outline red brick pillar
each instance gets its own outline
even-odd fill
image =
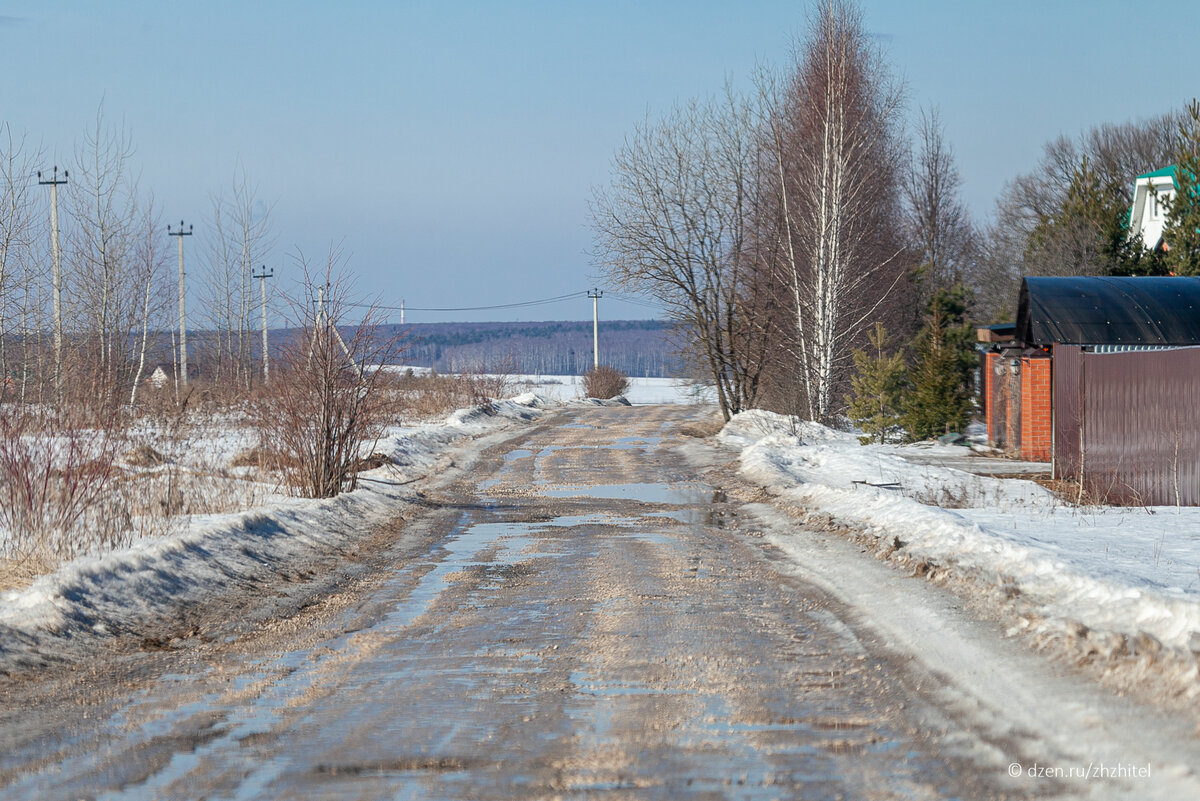
[[[1050,461],[1052,450],[1051,358],[1046,357],[1021,358],[1021,458],[1033,461]]]

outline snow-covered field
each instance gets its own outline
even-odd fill
[[[629,377],[630,389],[624,396],[634,405],[683,403],[714,402],[715,398],[712,388],[683,379],[651,377]],[[561,401],[577,400],[583,397],[582,378],[576,375],[551,375],[516,374],[503,377],[505,383],[510,386],[513,392],[532,392],[545,398]],[[399,366],[386,368],[396,371],[411,371],[418,375],[430,372],[428,368]],[[485,376],[490,379],[501,378],[497,376]]]
[[[767,487],[783,501],[803,508],[811,518],[850,528],[874,544],[876,552],[926,574],[962,579],[1009,600],[1019,622],[1015,627],[1049,639],[1070,637],[1076,649],[1108,657],[1156,657],[1161,651],[1192,664],[1189,678],[1196,694],[1200,692],[1194,652],[1200,652],[1200,509],[1167,507],[1145,508],[1082,507],[1066,504],[1035,482],[990,478],[936,465],[915,463],[904,457],[916,453],[928,462],[930,447],[860,445],[856,436],[755,410],[738,416],[725,427],[719,438],[740,451],[741,470],[750,481]],[[778,545],[792,551],[794,544],[785,535]],[[958,458],[966,449],[941,446]]]
[[[630,377],[630,390],[624,395],[633,405],[652,404],[710,402],[712,394],[709,388],[697,385],[683,379],[663,378]],[[581,377],[571,375],[551,376],[518,375],[512,377],[513,385],[519,390],[532,391],[545,397],[566,401],[582,397]]]

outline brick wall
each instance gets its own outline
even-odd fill
[[[1052,428],[1053,418],[1051,398],[1051,359],[1045,357],[1021,358],[1020,372],[1021,378],[1021,423],[1020,450],[1021,458],[1033,461],[1051,461],[1053,436]]]

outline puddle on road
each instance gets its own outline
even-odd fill
[[[410,625],[431,608],[436,600],[451,583],[450,576],[474,567],[495,568],[499,566],[511,566],[533,559],[558,557],[556,553],[538,550],[539,544],[533,536],[534,532],[553,527],[557,524],[553,521],[531,523],[502,521],[464,525],[440,543],[435,552],[442,555],[397,605],[381,620],[370,627],[373,631],[401,629]],[[406,584],[411,571],[407,569],[388,583],[392,586]],[[467,522],[468,516],[464,514],[463,523]],[[404,592],[399,586],[397,595]],[[426,562],[420,566],[428,567],[430,563]],[[560,523],[566,527],[572,523]]]
[[[619,438],[613,443],[604,447],[616,450],[632,450],[639,449],[647,452],[651,452],[659,448],[662,442],[662,437],[629,436]]]
[[[505,477],[512,468],[514,464],[524,459],[532,458],[535,454],[530,450],[522,448],[512,450],[504,455],[502,467],[495,476],[480,483],[479,488],[484,491],[489,490],[503,481]]]
[[[675,505],[692,505],[710,503],[713,489],[701,484],[649,483],[627,483],[622,484],[571,485],[561,486],[555,489],[543,489],[542,494],[549,497],[562,498],[571,498],[582,497],[599,499],[628,500],[654,504]]]

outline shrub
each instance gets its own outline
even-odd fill
[[[347,282],[334,274],[340,259],[333,253],[318,284],[305,265],[304,296],[296,305],[299,332],[281,351],[278,366],[256,412],[263,445],[280,452],[287,482],[299,495],[325,499],[355,488],[363,450],[370,451],[390,418],[392,394],[383,390],[391,380],[386,370],[378,369],[400,353],[398,336],[380,337],[380,312],[371,306],[344,339],[338,326],[344,326],[351,304]]]
[[[39,569],[60,559],[68,559],[97,547],[106,548],[124,545],[130,535],[122,511],[107,501],[106,492],[118,474],[115,463],[122,438],[119,421],[114,417],[97,426],[42,408],[11,406],[0,417],[0,528],[8,530],[8,540],[1,542],[0,556],[19,565],[27,564]]]
[[[590,370],[583,375],[583,389],[585,397],[600,399],[610,399],[622,395],[628,390],[630,384],[627,374],[615,368],[607,366],[598,366]]]

